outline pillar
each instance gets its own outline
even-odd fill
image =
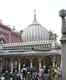
[[[40,70],[42,66],[41,62],[41,58],[39,58],[38,60],[39,64],[38,62],[39,66],[39,70]]]
[[[8,59],[6,55],[5,60],[6,68],[5,68],[7,72],[8,70]]]
[[[21,70],[21,66],[20,59],[18,59],[18,70],[19,74]]]
[[[11,60],[11,73],[13,73],[13,60]]]
[[[30,60],[30,68],[32,68],[33,67],[32,60],[31,58]]]
[[[57,56],[53,56],[52,60],[52,64],[54,68],[55,67],[56,57]]]
[[[1,63],[0,67],[1,66],[0,68],[0,72],[2,72],[2,68],[3,66],[2,65],[3,61],[2,63],[2,58],[0,59],[1,61],[0,65]]]
[[[60,16],[62,20],[62,35],[61,39],[62,49],[62,80],[66,80],[66,10],[62,9],[64,10],[60,10],[59,14],[60,12]]]

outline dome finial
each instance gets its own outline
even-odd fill
[[[36,9],[34,9],[34,21],[36,21]]]
[[[32,24],[38,24],[38,22],[36,16],[36,9],[34,9],[34,19]]]

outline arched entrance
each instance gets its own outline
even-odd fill
[[[0,36],[0,44],[5,44],[6,42],[6,38],[4,36]]]

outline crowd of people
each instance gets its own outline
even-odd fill
[[[48,72],[44,73],[44,69],[42,68],[39,69],[39,71],[36,71],[35,68],[26,67],[24,64],[23,69],[22,67],[20,74],[19,72],[15,72],[11,73],[10,71],[10,73],[7,71],[0,76],[0,80],[49,80],[49,76]]]
[[[34,68],[26,67],[25,64],[21,70],[21,72],[18,72],[16,71],[12,73],[13,72],[9,72],[7,71],[0,76],[0,80],[51,80],[50,77],[50,69],[45,67],[45,70],[44,68],[40,68],[38,71]]]
[[[35,72],[29,71],[31,72],[26,72],[24,69],[22,73],[10,73],[6,72],[2,75],[0,80],[48,80],[48,75],[44,76],[43,73],[43,71],[39,72]]]

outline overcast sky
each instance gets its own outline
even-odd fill
[[[12,26],[16,26],[15,27],[18,31],[25,28],[30,24],[31,24],[33,20],[34,10],[35,9],[36,9],[37,19],[40,24],[42,24],[42,26],[43,26],[49,30],[53,31],[53,32],[57,33],[57,34],[60,38],[61,32],[61,18],[59,16],[59,10],[64,8],[65,10],[66,8],[66,0],[0,0],[0,19],[2,19],[3,23],[10,25],[12,25],[11,27],[12,29]]]

